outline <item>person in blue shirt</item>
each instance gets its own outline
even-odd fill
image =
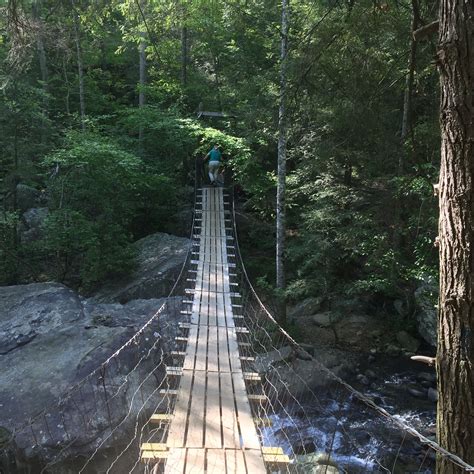
[[[213,148],[208,152],[205,158],[205,161],[209,160],[209,176],[211,184],[214,186],[218,184],[217,180],[219,172],[222,162],[222,155],[219,149],[219,145],[215,144]]]

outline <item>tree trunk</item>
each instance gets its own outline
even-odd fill
[[[288,46],[289,18],[289,0],[282,0],[281,32],[280,77],[280,89],[279,120],[278,127],[279,131],[278,146],[278,175],[277,194],[276,217],[276,284],[278,295],[281,300],[279,307],[279,316],[282,323],[286,322],[286,308],[285,299],[283,295],[286,287],[284,262],[285,246],[286,211],[285,206],[286,182],[286,162],[287,140],[287,113],[286,109]]]
[[[474,15],[474,5],[472,1],[458,0],[440,0],[440,30],[438,56],[438,64],[440,72],[441,98],[440,116],[441,138],[440,202],[439,236],[440,240],[440,289],[437,356],[438,390],[439,395],[437,427],[438,442],[446,449],[460,457],[470,464],[474,464],[474,235]],[[443,459],[439,459],[437,469],[438,474],[462,473],[462,469]]]
[[[187,84],[187,74],[188,52],[188,34],[187,27],[183,24],[181,31],[181,82],[183,89]]]
[[[419,17],[418,0],[412,0],[412,18],[410,40],[410,55],[408,65],[408,74],[406,77],[406,82],[404,94],[404,99],[401,132],[401,144],[403,145],[407,137],[410,126],[410,119],[412,99],[412,95],[416,62],[417,44],[416,40],[414,38],[413,33],[417,30],[419,22]],[[399,167],[399,175],[401,175],[403,171],[403,152],[400,156]]]
[[[410,34],[410,54],[408,62],[408,72],[405,85],[402,118],[397,176],[400,177],[404,174],[406,152],[404,147],[411,125],[411,115],[414,78],[416,64],[417,44],[413,36],[414,31],[417,29],[419,22],[419,15],[418,0],[412,0],[412,16]],[[399,254],[401,247],[401,230],[403,226],[402,217],[404,207],[403,196],[398,194],[395,201],[394,210],[394,218],[393,247],[395,254]],[[397,262],[394,261],[392,267],[392,277],[394,281],[398,278]]]
[[[85,114],[84,79],[83,64],[81,43],[80,40],[80,35],[79,18],[76,9],[74,1],[75,0],[71,0],[71,3],[73,11],[74,33],[74,39],[76,44],[77,64],[78,70],[79,92],[80,112],[82,129],[85,130]]]
[[[43,93],[44,93],[42,111],[45,118],[48,116],[49,107],[48,90],[48,85],[49,73],[47,65],[46,55],[44,45],[42,30],[42,25],[40,25],[41,1],[37,0],[33,5],[32,11],[34,19],[38,24],[38,32],[36,38],[38,57]],[[45,140],[45,124],[43,119],[42,121],[40,131],[40,140],[43,144]]]
[[[145,32],[140,32],[141,39],[139,49],[139,107],[140,109],[144,107],[146,100],[145,92],[146,78],[146,49]],[[143,126],[144,125],[140,124],[139,131],[139,151],[140,155],[143,155]]]

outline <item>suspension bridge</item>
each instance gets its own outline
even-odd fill
[[[19,425],[0,432],[0,474],[53,473],[215,473],[256,474],[270,472],[311,473],[433,473],[437,457],[443,456],[453,464],[453,472],[474,472],[474,468],[380,407],[369,397],[347,384],[300,347],[278,324],[259,298],[248,279],[239,249],[233,196],[222,188],[201,187],[195,189],[195,207],[191,233],[192,245],[170,295],[156,313],[128,340],[79,383],[69,389],[54,404]],[[294,368],[297,359],[311,363],[319,379],[326,380],[325,393],[320,393]],[[358,428],[347,420],[347,405],[358,412]],[[317,424],[323,414],[331,420],[330,427],[323,431]],[[371,428],[363,422],[369,418],[375,420]]]

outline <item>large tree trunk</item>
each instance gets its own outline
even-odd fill
[[[474,2],[465,0],[440,0],[440,29],[438,61],[441,78],[441,107],[440,112],[441,134],[440,207],[439,233],[440,241],[440,291],[437,360],[439,400],[437,426],[439,443],[446,449],[456,454],[470,464],[474,464],[474,20]],[[439,474],[459,473],[464,471],[443,459],[439,459],[437,470]]]
[[[289,0],[282,0],[281,32],[280,79],[279,123],[278,154],[278,176],[277,193],[276,216],[276,284],[279,296],[282,300],[279,305],[279,316],[282,323],[285,323],[286,317],[286,306],[283,294],[286,287],[284,262],[285,246],[286,212],[285,205],[286,183],[286,162],[287,140],[287,116],[286,103],[288,48],[289,18]]]
[[[72,9],[73,11],[74,33],[74,38],[76,46],[77,62],[78,73],[79,89],[80,114],[81,118],[81,125],[83,130],[85,130],[85,103],[84,80],[84,73],[83,64],[81,43],[80,38],[80,32],[79,17],[75,5],[74,0],[71,0]]]
[[[40,71],[43,93],[44,94],[42,111],[45,118],[48,116],[49,109],[48,88],[49,70],[48,72],[47,62],[43,38],[41,19],[41,0],[37,0],[33,3],[33,7],[32,9],[34,18],[37,23],[38,32],[36,38],[37,49]],[[41,124],[40,133],[40,139],[41,143],[44,143],[46,130],[45,129],[45,121],[43,120]]]
[[[145,32],[141,32],[141,39],[139,47],[139,108],[143,108],[145,104],[146,100],[145,92],[146,78],[146,49]],[[143,153],[143,126],[144,125],[140,124],[139,131],[139,152],[141,156]]]
[[[412,95],[416,62],[417,43],[413,35],[417,29],[419,24],[419,15],[418,0],[412,0],[412,16],[410,42],[410,54],[408,64],[408,74],[406,77],[406,81],[404,95],[402,122],[401,131],[401,144],[403,145],[407,137],[410,126],[410,119],[412,99]],[[403,173],[403,152],[400,156],[399,167],[399,175]]]
[[[188,53],[188,34],[187,27],[183,24],[181,31],[181,84],[184,89],[187,85],[187,75]]]

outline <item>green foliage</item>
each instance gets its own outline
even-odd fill
[[[18,251],[16,230],[18,225],[18,214],[15,212],[5,212],[0,215],[0,284],[14,284],[19,275]]]
[[[146,174],[142,160],[134,155],[121,149],[109,139],[96,134],[69,132],[64,147],[45,157],[44,165],[54,170],[54,175],[48,182],[48,192],[50,196],[50,215],[47,220],[44,247],[54,260],[53,276],[59,280],[76,279],[87,290],[106,278],[128,272],[133,264],[133,254],[129,245],[132,235],[131,223],[142,206],[151,200],[157,206],[173,196],[165,176]]]

